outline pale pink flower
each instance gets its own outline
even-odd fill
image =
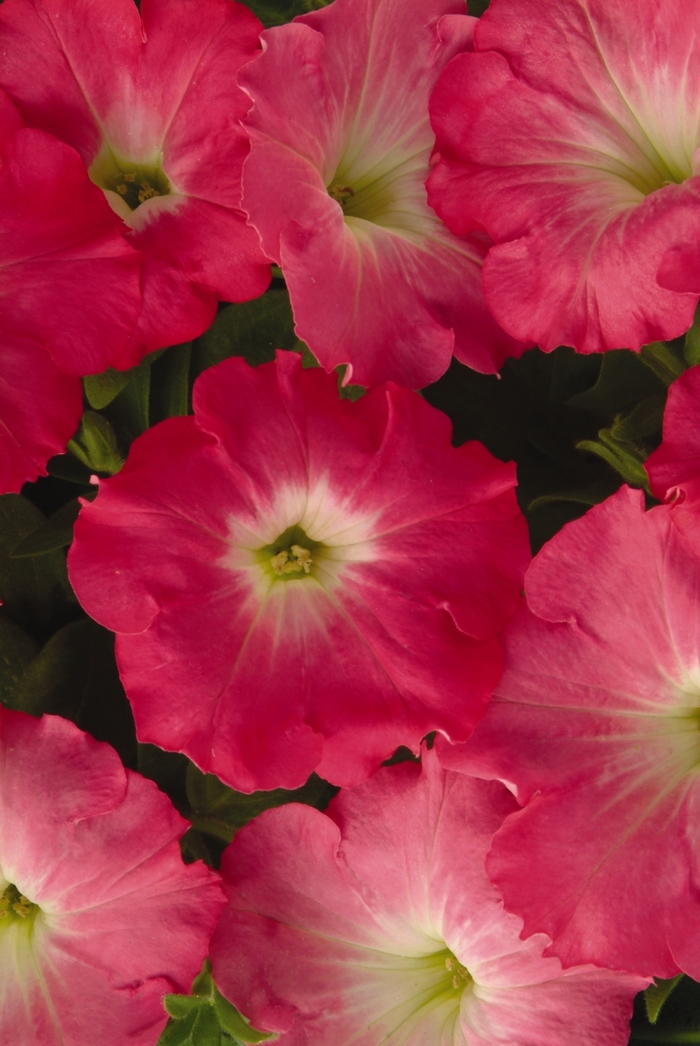
[[[401,743],[417,749],[421,738],[434,728],[464,739],[483,712],[502,665],[497,634],[518,605],[528,554],[526,526],[515,501],[515,467],[497,461],[478,442],[452,448],[450,421],[415,394],[386,385],[353,403],[339,400],[335,375],[302,368],[299,354],[279,352],[277,361],[254,369],[237,357],[204,371],[194,387],[194,417],[170,419],[135,441],[120,474],[101,483],[97,500],[81,510],[69,559],[69,572],[80,601],[91,615],[117,633],[117,659],[141,739],[187,754],[197,765],[242,791],[302,784],[313,769],[337,784],[355,783],[369,776]]]
[[[700,979],[700,850],[697,831],[700,785],[700,560],[677,529],[665,505],[645,513],[643,492],[624,488],[558,533],[538,554],[526,576],[527,605],[514,617],[504,636],[507,663],[486,715],[464,747],[439,746],[444,765],[506,782],[526,808],[511,815],[496,836],[487,867],[504,898],[506,908],[524,918],[525,933],[544,932],[554,939],[553,949],[565,965],[588,962],[666,978],[683,970]]]
[[[485,229],[496,243],[485,261],[483,276],[486,300],[499,322],[515,337],[536,341],[546,352],[563,343],[586,353],[626,347],[637,351],[642,344],[679,335],[690,326],[700,287],[700,182],[697,176],[697,151],[700,144],[700,70],[697,41],[700,30],[700,6],[674,0],[494,0],[474,31],[474,53],[457,57],[445,71],[430,102],[440,161],[429,182],[429,202],[456,233]]]
[[[245,121],[253,146],[244,166],[244,205],[268,255],[281,265],[289,289],[297,332],[326,369],[348,363],[347,379],[366,386],[389,379],[411,389],[429,384],[446,370],[452,355],[481,372],[496,372],[508,356],[521,354],[525,346],[514,342],[496,324],[484,304],[480,269],[489,241],[482,236],[453,236],[428,205],[425,186],[434,139],[428,117],[428,98],[442,67],[457,53],[469,47],[475,20],[466,16],[464,0],[337,0],[330,6],[263,33],[263,55],[240,71],[239,82],[255,102]]]
[[[7,0],[0,6],[0,85],[11,96],[27,123],[43,129],[75,147],[115,211],[123,218],[125,238],[143,254],[143,310],[127,347],[114,365],[123,368],[137,363],[146,351],[199,336],[214,319],[218,299],[243,301],[263,293],[269,281],[269,268],[240,208],[240,171],[248,146],[239,122],[250,103],[235,84],[236,70],[258,52],[260,24],[247,8],[230,0],[143,0],[140,9],[130,0]]]
[[[586,966],[563,971],[558,959],[541,956],[548,939],[541,935],[524,942],[519,939],[520,919],[506,913],[483,865],[494,832],[517,805],[504,786],[441,770],[433,753],[424,753],[423,767],[406,763],[380,770],[369,782],[339,794],[326,813],[295,804],[268,811],[239,833],[224,855],[221,868],[229,903],[210,942],[214,976],[220,990],[258,1027],[280,1033],[279,1046],[509,1046],[626,1046],[634,994],[648,983],[641,978]]]
[[[206,955],[209,936],[223,904],[218,876],[199,862],[187,866],[182,862],[178,840],[188,825],[151,781],[123,768],[114,750],[94,740],[67,721],[49,715],[39,719],[0,708],[0,1046],[155,1046],[167,1018],[161,1001],[168,992],[187,992]]]

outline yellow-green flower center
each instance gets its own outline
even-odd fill
[[[463,990],[467,985],[473,982],[473,979],[466,967],[463,966],[452,953],[448,953],[445,958],[445,968],[452,977],[452,986],[454,990],[459,991]]]
[[[141,164],[117,157],[108,147],[104,147],[89,169],[89,174],[92,181],[102,189],[114,192],[121,197],[132,211],[148,200],[161,196],[168,195],[171,191],[170,183],[159,163]]]
[[[346,217],[359,218],[381,225],[383,219],[392,209],[396,201],[395,190],[393,184],[395,171],[379,173],[373,170],[366,175],[354,180],[351,185],[349,180],[339,170],[327,190],[330,196],[340,204]]]
[[[14,884],[8,884],[0,896],[0,927],[16,920],[31,920],[38,910],[38,906],[21,893]]]
[[[300,580],[308,576],[312,576],[314,564],[324,546],[320,543],[311,540],[302,528],[297,525],[286,529],[273,543],[257,551],[258,561],[274,580]]]

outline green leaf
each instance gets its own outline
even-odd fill
[[[685,370],[685,363],[668,343],[660,342],[654,342],[641,348],[640,357],[643,363],[652,370],[663,383],[668,386]]]
[[[192,344],[193,373],[198,374],[206,368],[232,356],[242,356],[253,366],[273,360],[277,349],[292,349],[296,339],[291,308],[287,291],[283,289],[270,289],[260,298],[245,303],[229,305],[220,311],[212,327]]]
[[[185,864],[190,864],[201,859],[208,867],[218,868],[221,857],[221,850],[209,845],[202,834],[193,828],[189,828],[180,839],[180,847],[182,859]]]
[[[51,458],[47,464],[47,471],[50,476],[85,487],[90,487],[91,470],[68,452]]]
[[[183,1020],[175,1020],[168,1024],[161,1035],[156,1046],[221,1046],[222,1036],[216,1015],[212,1006],[208,1003],[195,1007]]]
[[[114,656],[114,635],[90,619],[85,618],[67,625],[55,632],[28,666],[16,689],[13,706],[34,715],[48,713],[60,715],[71,720],[98,739],[106,741],[115,747],[126,764],[134,765],[136,755],[133,722],[129,705],[120,682]]]
[[[38,644],[6,615],[4,608],[0,608],[0,703],[9,708],[17,708],[15,695],[18,686],[28,666],[39,650]]]
[[[212,977],[212,968],[210,958],[205,958],[202,965],[200,972],[193,981],[192,985],[191,994],[205,997],[210,1000],[213,996],[214,990],[214,985]]]
[[[128,445],[136,438],[148,429],[150,422],[149,403],[150,397],[152,353],[136,368],[129,372],[131,376],[130,381],[119,394],[105,409],[104,414],[114,428],[124,445]]]
[[[186,1017],[194,1010],[203,1005],[210,1005],[209,1000],[189,995],[173,994],[168,994],[164,996],[163,1003],[167,1013],[172,1017],[176,1019],[182,1019]]]
[[[569,501],[590,507],[603,501],[614,492],[610,484],[596,484],[589,487],[576,490],[561,491],[536,498],[527,507],[528,512],[541,508],[560,501]]]
[[[302,367],[306,369],[316,368],[320,367],[320,363],[312,353],[307,344],[298,338],[293,347],[294,351],[301,352],[302,358]]]
[[[132,371],[118,371],[111,368],[100,374],[83,377],[83,383],[86,397],[90,406],[96,410],[100,410],[109,404],[131,380]]]
[[[694,320],[692,325],[685,335],[684,350],[684,355],[685,361],[688,366],[694,366],[700,363],[700,305],[696,310]]]
[[[640,487],[648,492],[648,477],[643,464],[644,456],[631,444],[615,439],[611,434],[611,430],[601,429],[599,433],[599,441],[583,440],[576,444],[577,449],[595,454],[605,461],[622,476],[625,481],[633,486]]]
[[[656,978],[654,982],[647,988],[644,994],[646,1011],[650,1023],[655,1024],[666,1001],[682,979],[684,975],[682,973],[670,979],[662,979]]]
[[[274,1033],[260,1032],[250,1026],[244,1019],[237,1009],[214,987],[214,1007],[220,1027],[224,1031],[238,1042],[255,1044],[263,1042],[275,1037]]]
[[[11,558],[15,559],[39,555],[66,547],[71,543],[73,536],[73,528],[80,510],[80,504],[77,498],[70,501],[56,512],[35,531],[20,541],[11,554]],[[98,491],[94,490],[85,494],[89,500],[93,500]]]
[[[602,358],[598,377],[594,385],[587,390],[568,397],[565,405],[590,412],[605,424],[609,424],[615,416],[628,412],[650,396],[665,396],[666,384],[646,366],[639,354],[626,350],[618,350],[605,353]]]
[[[660,438],[666,398],[664,395],[653,395],[642,400],[627,416],[616,419],[610,430],[612,437],[623,442],[634,442],[658,434]]]
[[[347,369],[347,365],[341,365],[335,368],[338,375],[338,384],[339,394],[341,399],[347,399],[354,402],[363,396],[367,392],[366,388],[360,385],[350,384],[343,384],[344,377]]]
[[[137,769],[140,774],[154,781],[160,789],[168,795],[178,809],[184,809],[188,804],[186,788],[186,777],[189,761],[182,753],[168,752],[152,744],[139,743],[137,747]]]
[[[0,497],[0,599],[8,616],[36,638],[44,639],[47,633],[75,613],[76,599],[68,581],[64,552],[59,551],[49,552],[42,556],[17,559],[11,557],[20,542],[38,530],[46,521],[44,516],[28,499],[16,494],[7,494]]]
[[[187,794],[191,809],[190,819],[195,829],[215,836],[227,842],[231,841],[237,831],[265,809],[282,805],[289,802],[300,802],[323,808],[337,790],[313,773],[304,786],[296,790],[277,789],[246,794],[234,791],[222,783],[215,775],[202,773],[191,763],[187,775]]]
[[[92,470],[110,475],[117,473],[125,462],[119,451],[117,437],[110,423],[104,416],[93,411],[84,411],[78,431],[73,439],[69,441],[68,448],[82,463]]]
[[[331,0],[242,0],[267,28],[283,24],[290,21],[295,17],[326,6]]]
[[[581,439],[596,440],[600,427],[610,425],[622,411],[630,410],[638,400],[629,397],[629,366],[623,363],[624,380],[618,381],[613,396],[602,382],[591,402],[572,407],[573,399],[591,392],[600,379],[602,364],[610,357],[625,356],[631,360],[631,367],[640,374],[644,394],[665,393],[665,387],[629,352],[583,356],[565,347],[548,354],[531,349],[520,358],[507,360],[499,376],[478,374],[455,361],[442,379],[422,392],[427,401],[447,413],[454,425],[454,443],[458,445],[469,439],[479,439],[498,459],[517,462],[518,500],[523,509],[542,496],[604,484],[612,494],[615,477],[605,462],[594,456],[583,455],[574,448]],[[565,523],[580,516],[587,506],[581,503],[557,500],[547,503],[527,516],[532,545],[535,551]],[[602,391],[607,402],[600,403]]]
[[[662,1029],[640,1030],[635,1029],[630,1038],[630,1043],[639,1042],[644,1042],[661,1044],[700,1044],[700,1030],[668,1030]]]
[[[192,341],[169,348],[153,365],[151,373],[150,411],[152,423],[178,416],[186,416],[190,411],[189,394],[189,382],[192,347]]]

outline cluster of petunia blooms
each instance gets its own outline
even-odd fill
[[[86,612],[116,634],[117,662],[141,740],[180,753],[239,792],[301,786],[313,771],[341,789],[325,812],[295,803],[267,811],[236,835],[217,871],[179,857],[185,822],[153,783],[124,768],[114,752],[67,721],[0,709],[0,1046],[154,1046],[166,1022],[163,995],[187,992],[208,954],[217,988],[252,1027],[290,1046],[625,1046],[634,995],[654,979],[700,973],[700,369],[690,370],[670,391],[662,445],[647,462],[652,490],[661,503],[646,512],[642,492],[625,487],[550,540],[531,563],[514,470],[474,442],[452,447],[450,422],[415,392],[444,373],[452,357],[486,374],[534,344],[596,352],[680,336],[691,324],[700,291],[700,48],[700,8],[677,0],[496,0],[477,23],[458,0],[340,0],[270,31],[231,0],[4,0],[0,10],[0,490],[16,491],[64,450],[82,414],[81,376],[135,366],[148,352],[201,335],[222,301],[245,302],[265,292],[273,261],[284,273],[298,334],[322,366],[306,369],[293,351],[255,369],[234,357],[204,371],[194,386],[192,415],[165,420],[134,441],[125,464],[82,509],[69,555],[70,579]],[[355,402],[339,397],[334,367],[344,364],[345,378],[370,390]],[[422,758],[383,766],[400,745]]]

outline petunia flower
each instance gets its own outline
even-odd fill
[[[151,781],[123,768],[115,752],[58,717],[37,718],[0,708],[0,1046],[155,1046],[166,1019],[162,1003],[164,993],[187,991],[206,954],[209,936],[223,905],[219,877],[200,862],[184,866],[177,841],[188,825]]]
[[[526,576],[527,606],[514,617],[504,636],[507,663],[486,715],[464,747],[439,746],[444,765],[506,782],[526,808],[510,816],[495,838],[487,868],[503,895],[506,908],[524,918],[524,933],[547,932],[564,965],[586,962],[667,978],[682,970],[699,980],[700,848],[696,826],[700,801],[700,560],[681,534],[664,505],[645,513],[643,492],[624,488],[558,533],[538,554]]]
[[[82,387],[78,376],[105,370],[123,350],[132,332],[140,306],[139,276],[140,256],[120,235],[121,223],[87,175],[80,157],[73,149],[40,130],[25,128],[16,109],[0,90],[0,494],[19,490],[23,483],[45,473],[45,465],[51,455],[63,452],[82,414]]]
[[[416,749],[425,733],[438,728],[453,738],[466,738],[482,713],[501,669],[498,633],[518,604],[528,553],[525,523],[516,505],[514,466],[496,461],[478,442],[452,448],[450,421],[417,395],[390,386],[378,388],[355,403],[338,399],[336,376],[302,368],[298,354],[279,352],[276,362],[253,369],[237,357],[204,371],[194,387],[194,417],[167,420],[135,441],[122,472],[101,484],[96,501],[82,509],[68,563],[73,585],[86,611],[117,634],[117,658],[141,740],[186,753],[198,766],[243,791],[301,785],[313,769],[338,785],[362,781],[402,743]]]
[[[428,98],[442,67],[457,53],[469,47],[475,20],[466,16],[464,0],[337,0],[330,6],[263,33],[263,55],[240,71],[238,82],[255,102],[244,122],[253,143],[244,167],[244,205],[268,255],[281,265],[289,289],[297,332],[326,370],[348,363],[347,380],[368,386],[390,379],[415,389],[434,381],[446,370],[452,355],[481,372],[496,372],[507,357],[524,351],[497,326],[484,304],[480,269],[489,242],[482,236],[458,237],[449,232],[428,205],[425,186],[434,139],[428,116]]]
[[[369,782],[339,794],[326,813],[294,804],[266,812],[241,831],[223,855],[221,870],[229,901],[211,940],[212,971],[219,988],[258,1028],[279,1032],[279,1046],[533,1046],[623,1046],[627,1043],[633,995],[648,983],[641,978],[586,966],[563,971],[558,959],[541,956],[548,939],[540,934],[526,942],[519,940],[520,920],[504,911],[498,894],[485,873],[484,860],[494,832],[517,805],[504,786],[441,770],[433,753],[424,753],[423,767],[406,763],[380,770]]]
[[[669,388],[663,421],[663,437],[661,445],[646,459],[645,466],[649,475],[651,491],[659,499],[669,502],[671,519],[679,527],[696,552],[700,554],[700,368],[696,366],[686,371]]]
[[[428,185],[430,202],[455,233],[484,230],[495,240],[483,268],[485,299],[504,328],[517,338],[534,340],[547,352],[563,343],[585,353],[625,347],[635,350],[652,340],[676,337],[690,326],[700,287],[700,267],[686,256],[696,249],[700,227],[700,183],[696,173],[700,130],[696,116],[700,100],[697,36],[700,31],[700,9],[681,0],[637,3],[627,0],[494,0],[476,28],[473,54],[460,55],[445,69],[430,103],[439,161]]]
[[[230,0],[143,0],[139,10],[131,0],[6,0],[0,8],[0,82],[27,121],[77,148],[92,178],[124,221],[124,235],[143,255],[143,307],[135,332],[115,366],[123,368],[136,364],[147,351],[198,336],[213,321],[218,300],[243,301],[263,293],[269,281],[269,268],[240,208],[240,170],[248,145],[239,123],[250,102],[235,85],[236,70],[258,52],[260,24],[247,8]]]

